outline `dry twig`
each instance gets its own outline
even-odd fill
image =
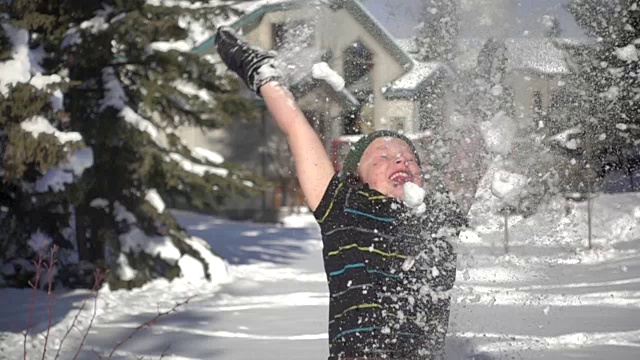
[[[182,302],[176,303],[172,308],[168,310],[163,312],[159,312],[156,316],[144,323],[135,328],[127,337],[119,341],[116,345],[112,350],[107,359],[113,358],[112,357],[119,347],[120,347],[135,336],[139,331],[146,327],[152,326],[155,323],[162,317],[167,315],[173,312],[177,311],[178,308],[187,304],[196,296],[193,296],[188,298]]]
[[[94,303],[93,312],[86,330],[84,334],[80,344],[74,357],[73,356],[73,360],[77,359],[78,356],[83,347],[89,332],[92,326],[92,324],[95,319],[97,311],[98,292],[94,290]],[[95,289],[95,283],[102,283],[106,277],[109,271],[103,271],[97,268],[94,273],[94,278],[96,279],[94,285]]]
[[[24,332],[23,350],[23,354],[24,360],[27,360],[27,337],[32,325],[33,316],[35,311],[35,304],[38,294],[39,283],[41,274],[42,264],[44,257],[40,251],[37,260],[33,261],[35,268],[36,273],[33,282],[29,281],[29,284],[33,290],[30,303],[28,309],[28,318],[27,327]]]
[[[82,303],[80,307],[76,313],[71,323],[61,341],[56,353],[54,360],[58,359],[63,345],[66,339],[70,333],[74,328],[80,332],[76,325],[79,317],[81,313],[84,309],[89,298],[85,298]],[[94,283],[91,292],[95,296],[97,296],[97,292],[102,283],[106,277],[106,271],[95,270],[97,271],[94,274]]]
[[[44,266],[47,271],[47,283],[48,287],[47,291],[48,303],[48,324],[45,337],[44,335],[44,345],[42,353],[42,360],[45,360],[46,350],[47,348],[50,331],[52,325],[54,296],[52,296],[52,290],[53,278],[54,270],[55,254],[58,248],[57,245],[53,245],[50,251],[49,262]]]

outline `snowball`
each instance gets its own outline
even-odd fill
[[[573,150],[577,149],[578,143],[576,139],[570,138],[572,135],[576,135],[582,133],[581,127],[573,127],[551,137],[550,140],[552,141],[556,141],[566,148]]]
[[[525,176],[503,170],[497,170],[494,176],[491,188],[492,194],[508,203],[516,198],[520,194],[527,183],[527,179]]]
[[[410,256],[406,258],[401,267],[403,271],[408,271],[412,268],[415,263],[415,258],[412,256]]]
[[[416,184],[412,182],[408,182],[403,185],[403,190],[404,194],[403,199],[408,206],[412,208],[417,208],[423,203],[425,195],[425,191],[421,187]]]
[[[312,76],[316,79],[323,80],[329,84],[336,92],[340,92],[344,89],[345,83],[344,79],[333,70],[329,66],[326,62],[322,62],[312,65]]]
[[[474,244],[478,244],[482,243],[482,240],[479,235],[475,232],[471,230],[464,230],[460,232],[459,237],[461,243]]]
[[[433,266],[431,270],[431,274],[434,278],[439,276],[440,274],[440,273],[439,269],[435,266]]]
[[[515,122],[502,111],[499,111],[492,119],[481,124],[481,128],[487,148],[493,153],[505,155],[511,151],[512,145],[517,131]]]
[[[638,51],[634,44],[627,45],[629,46],[615,49],[615,53],[616,55],[620,60],[628,62],[635,62],[639,61]]]

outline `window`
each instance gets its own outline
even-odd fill
[[[344,79],[347,86],[351,85],[368,76],[373,67],[373,53],[360,41],[356,41],[344,50],[343,54],[344,60]]]
[[[315,30],[315,26],[311,22],[304,20],[299,20],[295,21],[290,21],[286,23],[276,23],[272,24],[272,40],[273,48],[277,50],[284,47],[305,48],[312,46],[313,44]]]
[[[536,116],[542,116],[544,111],[543,107],[542,96],[541,92],[537,90],[533,92],[532,105],[532,109],[535,117]]]

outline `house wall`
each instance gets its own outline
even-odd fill
[[[374,99],[372,104],[374,129],[390,128],[411,131],[415,129],[414,120],[416,114],[415,105],[412,101],[402,100],[387,100],[382,94],[381,89],[386,85],[404,74],[406,70],[387,51],[379,41],[374,37],[344,9],[334,11],[326,7],[317,7],[315,12],[310,12],[309,8],[293,9],[265,14],[261,22],[250,32],[243,35],[248,42],[264,48],[273,48],[272,24],[281,23],[304,19],[315,22],[316,28],[313,46],[317,49],[331,49],[334,55],[330,63],[331,68],[344,77],[344,64],[342,56],[343,51],[357,40],[361,41],[372,52],[374,65],[371,74],[372,85],[374,90]],[[324,128],[329,132],[324,135],[330,138],[342,135],[342,128],[334,122]],[[303,100],[299,102],[302,108],[311,107],[312,101]],[[329,105],[331,114],[339,115],[339,107]],[[407,122],[403,124],[396,123],[402,118]]]
[[[390,111],[398,111],[399,105],[393,100],[386,100],[382,94],[382,88],[405,73],[406,71],[372,35],[345,10],[341,9],[334,12],[325,7],[318,28],[318,46],[331,48],[336,55],[341,55],[344,50],[359,39],[373,54],[374,67],[371,73],[371,78],[374,91],[373,114],[375,129],[386,128],[391,125],[386,122],[389,117]],[[341,56],[334,56],[331,67],[343,76],[344,63]]]
[[[517,118],[533,119],[534,115],[533,102],[534,104],[534,94],[538,91],[541,96],[543,110],[548,112],[552,96],[557,89],[562,85],[562,76],[558,75],[542,74],[531,71],[523,70],[515,70],[510,73],[507,80],[514,92],[514,102]]]
[[[397,100],[386,101],[385,105],[386,111],[381,118],[378,124],[379,128],[390,129],[398,131],[403,131],[406,133],[413,133],[418,131],[418,109],[419,105],[418,102],[410,100]]]

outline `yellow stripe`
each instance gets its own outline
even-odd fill
[[[337,195],[338,197],[338,192],[342,189],[342,185],[344,185],[345,184],[341,182],[336,190],[333,194],[333,198],[331,199],[331,203],[329,203],[329,206],[323,216],[322,219],[318,220],[318,223],[321,223],[326,220],[327,217],[331,211],[332,207],[333,209],[333,204],[336,200]]]
[[[358,309],[375,308],[382,308],[382,306],[378,304],[362,304],[358,305],[352,306],[348,308],[341,313],[334,316],[334,319],[341,317],[347,313],[347,312]]]
[[[334,251],[328,252],[328,255],[331,256],[337,255],[339,253],[343,250],[349,250],[347,249],[357,248],[358,250],[377,253],[377,254],[388,257],[396,257],[400,258],[405,259],[407,256],[397,253],[389,253],[376,249],[372,249],[369,247],[358,247],[358,245],[354,243],[355,244],[350,244],[345,246],[339,247],[339,249]]]
[[[386,199],[387,197],[383,195],[381,195],[371,196],[370,194],[363,191],[358,191],[358,193],[365,196],[370,200],[377,200]]]
[[[333,195],[333,197],[329,206],[323,217],[319,220],[318,219],[318,223],[321,223],[326,219],[330,212],[332,208],[336,198],[339,191],[342,187],[344,183],[342,182],[340,183],[339,183],[337,188]]]

